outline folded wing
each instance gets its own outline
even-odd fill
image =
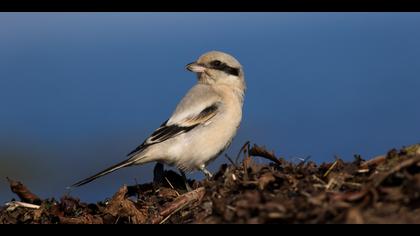
[[[128,154],[129,158],[135,155],[143,150],[147,147],[154,144],[160,143],[192,130],[198,126],[207,124],[212,121],[210,120],[217,115],[220,106],[220,102],[216,102],[201,110],[198,114],[192,114],[179,121],[176,123],[169,123],[170,119],[165,122],[156,130],[152,133],[150,137],[146,140],[134,150]]]

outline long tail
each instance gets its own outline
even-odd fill
[[[69,187],[70,189],[84,185],[93,181],[98,178],[108,174],[124,167],[126,167],[132,165],[134,161],[132,159],[128,159],[128,160],[123,161],[106,169],[90,177],[80,181],[74,184],[70,187]]]

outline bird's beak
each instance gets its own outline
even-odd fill
[[[186,69],[192,72],[200,73],[204,72],[207,68],[204,65],[196,63],[197,62],[192,62],[194,63],[190,63],[186,65]]]

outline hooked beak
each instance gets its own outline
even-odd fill
[[[186,65],[186,69],[192,72],[200,73],[204,72],[207,68],[204,65],[196,63],[197,62],[192,62],[194,63],[190,63]]]

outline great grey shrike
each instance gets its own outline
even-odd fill
[[[71,187],[78,187],[119,169],[130,166],[153,162],[157,162],[177,167],[185,177],[184,172],[189,172],[195,170],[201,170],[207,177],[211,177],[211,173],[205,167],[226,149],[230,144],[237,131],[241,121],[244,96],[246,86],[242,66],[235,58],[228,54],[218,51],[211,51],[200,56],[196,62],[191,63],[186,66],[188,70],[196,73],[198,81],[196,85],[191,88],[177,106],[170,118],[157,129],[140,145],[129,154],[127,159],[75,184]]]

